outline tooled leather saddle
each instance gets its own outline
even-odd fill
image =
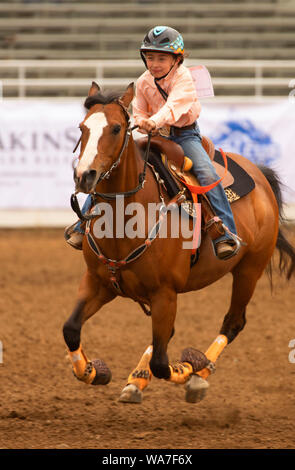
[[[154,166],[167,185],[167,191],[170,197],[174,197],[176,189],[172,190],[171,177],[178,187],[183,187],[181,180],[183,176],[193,185],[200,186],[195,176],[189,172],[191,164],[190,160],[185,156],[181,146],[170,140],[160,136],[154,136],[151,140],[150,146],[152,153],[149,158],[149,162]],[[227,154],[227,171],[225,174],[224,162],[220,151],[216,149],[211,139],[202,135],[202,146],[209,156],[216,171],[219,177],[223,177],[222,184],[230,204],[244,196],[254,189],[255,185],[254,181],[246,171],[231,158]],[[136,143],[142,152],[147,148],[148,137],[144,137],[136,140]]]

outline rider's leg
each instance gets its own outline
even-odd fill
[[[81,220],[79,220],[79,221],[65,228],[65,238],[68,244],[77,249],[82,249],[82,244],[84,233],[85,233],[82,224]],[[88,211],[90,210],[92,202],[91,196],[89,194],[82,207],[81,211],[83,215]]]
[[[203,186],[209,185],[219,179],[214,167],[208,155],[202,146],[200,133],[197,124],[196,129],[183,131],[180,136],[170,136],[170,139],[178,143],[183,148],[185,155],[189,157],[193,162],[192,172],[196,175],[200,184]],[[216,214],[232,234],[237,235],[236,227],[230,205],[221,183],[207,193],[208,198]],[[234,248],[220,245],[223,242],[235,244],[234,240],[227,231],[222,235],[213,241],[217,251],[223,252],[220,257],[228,256],[225,252],[234,252]]]

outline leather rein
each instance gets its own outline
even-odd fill
[[[149,154],[151,137],[153,133],[149,132],[148,135],[148,140],[145,152],[144,159],[144,165],[143,170],[138,176],[139,184],[133,189],[125,192],[109,193],[102,193],[94,191],[90,193],[93,198],[100,197],[106,200],[115,200],[117,196],[129,197],[137,192],[144,187],[146,174],[146,170]],[[120,164],[121,158],[123,154],[127,147],[131,133],[139,126],[130,127],[130,118],[129,114],[123,104],[119,101],[117,102],[121,107],[124,113],[128,125],[126,131],[124,141],[120,153],[116,160],[111,166],[108,171],[101,174],[97,182],[97,184],[101,181],[109,178],[113,170]],[[93,215],[83,215],[77,198],[77,194],[81,191],[75,191],[71,196],[70,201],[72,210],[75,212],[79,219],[83,221],[87,221],[92,219],[97,216]],[[81,136],[73,151],[75,152],[81,140]]]

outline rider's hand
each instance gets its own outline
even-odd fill
[[[147,132],[151,132],[156,130],[156,125],[154,121],[149,119],[147,119],[141,118],[137,123],[139,127],[139,130],[142,130]]]

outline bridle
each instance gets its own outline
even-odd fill
[[[95,197],[100,197],[106,200],[115,200],[118,196],[129,197],[137,192],[144,187],[146,173],[146,169],[148,160],[150,146],[150,142],[152,134],[151,131],[148,135],[148,140],[145,152],[144,159],[144,164],[143,171],[138,175],[139,182],[137,186],[133,189],[125,192],[109,193],[102,193],[94,191],[90,193],[95,200]],[[124,113],[126,119],[127,125],[123,144],[119,154],[115,161],[107,171],[101,174],[96,184],[96,185],[103,180],[110,178],[112,172],[115,168],[119,166],[123,154],[127,148],[130,136],[134,130],[139,126],[136,125],[130,128],[130,115],[121,101],[117,99],[116,103],[120,106]],[[72,209],[76,213],[80,220],[85,221],[90,220],[96,216],[94,214],[90,215],[83,215],[81,211],[77,197],[77,195],[80,191],[76,190],[71,196],[70,200]],[[73,151],[75,152],[81,140],[81,136]]]

